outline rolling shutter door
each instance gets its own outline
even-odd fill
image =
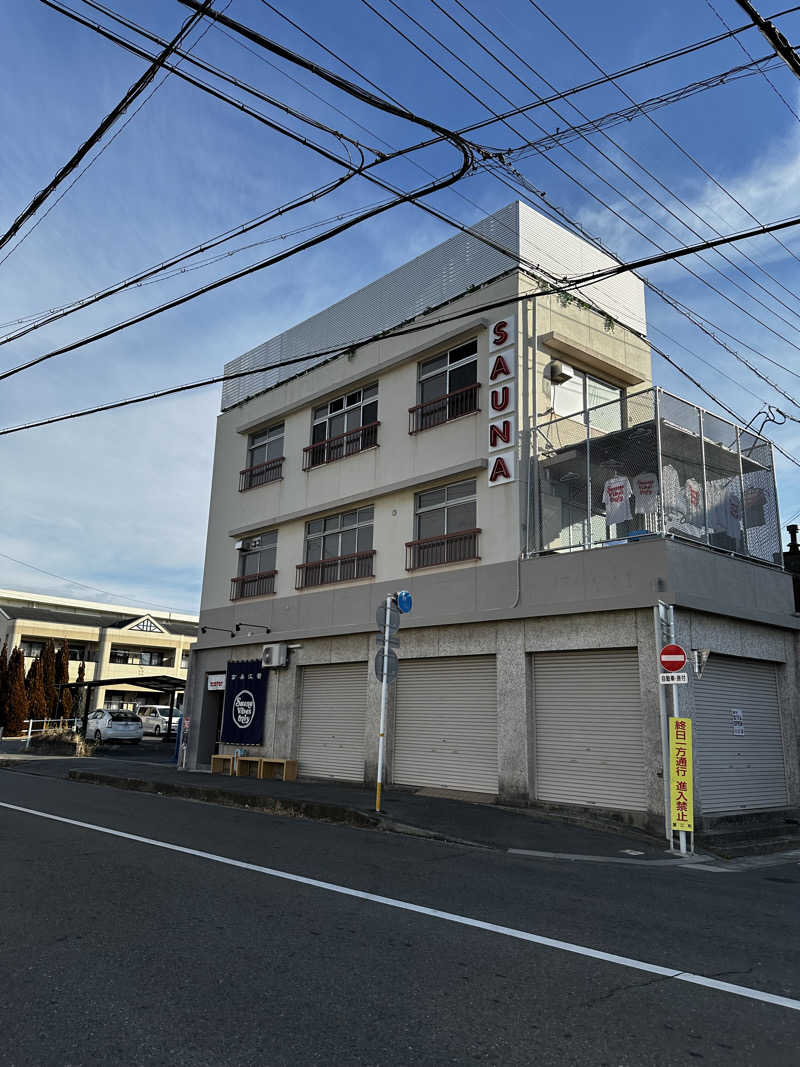
[[[493,793],[498,792],[497,747],[496,663],[494,655],[401,661],[397,679],[393,767],[393,781],[398,784],[439,787]]]
[[[302,681],[302,708],[300,722],[299,757],[299,771],[301,775],[359,781],[364,780],[364,755],[368,666],[365,662],[304,667]]]
[[[644,775],[644,759],[638,657],[636,648],[538,654],[534,658],[536,769],[536,795],[539,800],[639,811],[647,808]]]
[[[773,663],[711,654],[701,679],[695,681],[694,772],[703,813],[710,814],[784,807],[788,802],[777,690],[776,668]],[[744,734],[736,737],[733,731],[733,709],[741,710]]]

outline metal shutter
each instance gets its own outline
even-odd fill
[[[303,667],[302,681],[302,708],[300,722],[299,757],[299,773],[307,776],[364,781],[364,756],[368,667],[367,662]]]
[[[704,814],[724,813],[782,807],[788,805],[783,747],[780,727],[776,669],[773,663],[711,654],[701,679],[695,682],[694,766],[698,792]],[[733,736],[733,708],[742,710],[744,736]]]
[[[536,765],[536,795],[539,800],[639,811],[647,809],[644,775],[644,758],[638,660],[636,648],[538,654],[534,658]]]
[[[393,781],[398,784],[440,787],[492,793],[498,792],[497,747],[496,663],[494,655],[401,661],[397,680],[393,768]]]

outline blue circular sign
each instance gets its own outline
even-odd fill
[[[411,611],[412,607],[412,597],[410,592],[406,590],[402,590],[397,593],[397,605],[400,612],[405,614]]]

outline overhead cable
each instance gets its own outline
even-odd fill
[[[0,237],[0,250],[8,243],[28,220],[32,218],[46,200],[81,162],[150,83],[175,49],[199,20],[211,9],[212,0],[205,0],[198,7],[194,14],[185,21],[178,32],[144,72],[126,92],[118,103],[105,117],[95,130],[79,147],[44,188],[40,190]]]

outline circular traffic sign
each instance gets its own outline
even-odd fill
[[[407,613],[411,611],[412,607],[412,596],[410,592],[406,590],[402,590],[397,593],[396,599],[398,608],[401,613]]]
[[[666,672],[673,673],[682,671],[686,664],[687,660],[686,654],[683,648],[676,644],[668,644],[662,648],[659,657],[662,668]]]

